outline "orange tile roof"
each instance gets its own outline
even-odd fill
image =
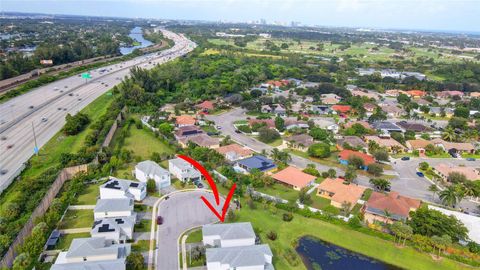
[[[339,203],[347,202],[351,203],[352,206],[356,204],[359,199],[360,199],[366,188],[364,187],[353,184],[344,184],[343,180],[339,178],[335,179],[327,178],[319,184],[318,188],[319,192],[321,190],[331,193],[335,193],[331,198],[331,200]]]
[[[332,110],[343,113],[345,113],[351,110],[351,106],[347,105],[333,105],[332,108]]]
[[[433,146],[433,143],[427,140],[421,139],[415,139],[413,140],[407,140],[407,145],[410,145],[411,148],[415,150],[418,149],[422,148],[424,149],[427,145],[432,144]]]
[[[209,110],[213,110],[214,109],[214,105],[212,101],[211,101],[206,100],[201,103],[196,105],[197,109],[198,108]]]
[[[316,179],[316,177],[312,175],[307,174],[303,172],[300,169],[290,166],[283,170],[271,176],[276,180],[293,186],[295,186],[301,188],[302,188],[308,185],[308,184]]]
[[[234,152],[239,156],[244,157],[249,156],[253,154],[253,151],[249,149],[243,147],[237,144],[229,144],[231,145],[222,146],[216,149],[215,150],[221,154],[224,155],[230,152]]]
[[[175,117],[176,119],[176,124],[179,125],[194,125],[196,123],[196,119],[192,116],[188,115],[180,115]]]
[[[480,92],[471,92],[470,95],[472,97],[480,97]]]
[[[338,155],[340,159],[344,160],[348,160],[351,156],[355,156],[359,157],[364,161],[364,165],[368,165],[374,163],[375,163],[375,161],[373,157],[369,155],[358,151],[348,150],[342,150]]]
[[[390,192],[389,194],[385,194],[377,192],[373,192],[369,199],[366,203],[367,211],[369,207],[370,208],[374,208],[382,211],[386,210],[392,214],[399,215],[404,217],[408,217],[411,210],[415,210],[419,207],[422,201],[399,195],[397,192]]]
[[[424,96],[426,94],[425,91],[419,90],[410,90],[405,92],[407,93],[407,94],[411,96]]]

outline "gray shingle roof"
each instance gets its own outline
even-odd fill
[[[223,239],[238,239],[251,238],[255,238],[255,234],[251,225],[251,223],[247,222],[237,223],[216,224],[204,225],[202,228],[202,232],[203,236],[218,235]]]
[[[265,255],[272,256],[272,253],[268,245],[254,245],[252,246],[229,247],[227,248],[215,248],[207,249],[206,252],[207,263],[210,262],[219,262],[223,265],[224,264],[229,264],[230,268],[239,267],[244,267],[260,265],[265,265],[269,262],[266,261]]]
[[[122,270],[126,269],[125,259],[121,259],[105,261],[101,261],[81,262],[77,263],[59,264],[55,264],[49,269],[52,270]]]
[[[119,245],[107,245],[104,237],[96,237],[94,238],[77,238],[73,240],[67,253],[66,258],[86,257],[90,256],[115,255],[120,255],[119,249]]]
[[[100,212],[119,211],[133,211],[134,205],[133,200],[129,199],[99,199],[94,209],[94,212]]]
[[[150,160],[146,160],[141,162],[136,165],[136,168],[148,175],[156,175],[161,176],[167,174],[168,176],[169,172],[160,166],[156,163]]]

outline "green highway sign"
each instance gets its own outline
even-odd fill
[[[85,79],[91,79],[91,75],[88,73],[82,73],[81,77]]]

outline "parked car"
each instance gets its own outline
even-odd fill
[[[476,159],[474,158],[466,158],[467,161],[476,161]]]
[[[410,157],[402,157],[402,159],[403,161],[410,160]]]
[[[158,215],[156,221],[157,225],[162,225],[163,223],[163,217],[159,216]]]
[[[203,188],[204,187],[202,183],[199,182],[196,186],[199,188]]]
[[[421,172],[416,172],[417,176],[422,177],[424,177],[424,174]]]
[[[5,175],[8,171],[9,170],[3,169],[0,170],[0,175]]]
[[[235,129],[235,133],[241,133],[241,131],[237,129]]]
[[[49,120],[45,117],[44,117],[40,120],[43,122],[47,122]]]

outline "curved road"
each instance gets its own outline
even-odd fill
[[[128,76],[130,68],[136,66],[148,69],[186,54],[195,48],[196,44],[185,37],[166,30],[161,30],[166,37],[173,40],[176,44],[171,48],[161,52],[144,55],[124,62],[96,69],[90,72],[92,79],[87,82],[78,75],[69,77],[38,88],[8,101],[0,105],[0,192],[2,192],[21,171],[25,162],[34,154],[33,150],[35,145],[32,124],[34,128],[39,149],[54,136],[63,126],[65,122],[65,117],[68,113],[75,114],[115,85],[119,84],[124,77]]]
[[[207,207],[200,198],[203,194],[209,201],[214,202],[214,197],[212,193],[201,190],[197,191],[179,192],[170,195],[168,200],[162,201],[158,208],[158,215],[162,216],[164,220],[163,224],[158,226],[156,240],[157,249],[156,256],[156,269],[161,270],[174,270],[179,269],[179,238],[186,230],[218,221],[216,217]],[[221,212],[221,207],[225,199],[221,198],[221,203],[217,210]]]

